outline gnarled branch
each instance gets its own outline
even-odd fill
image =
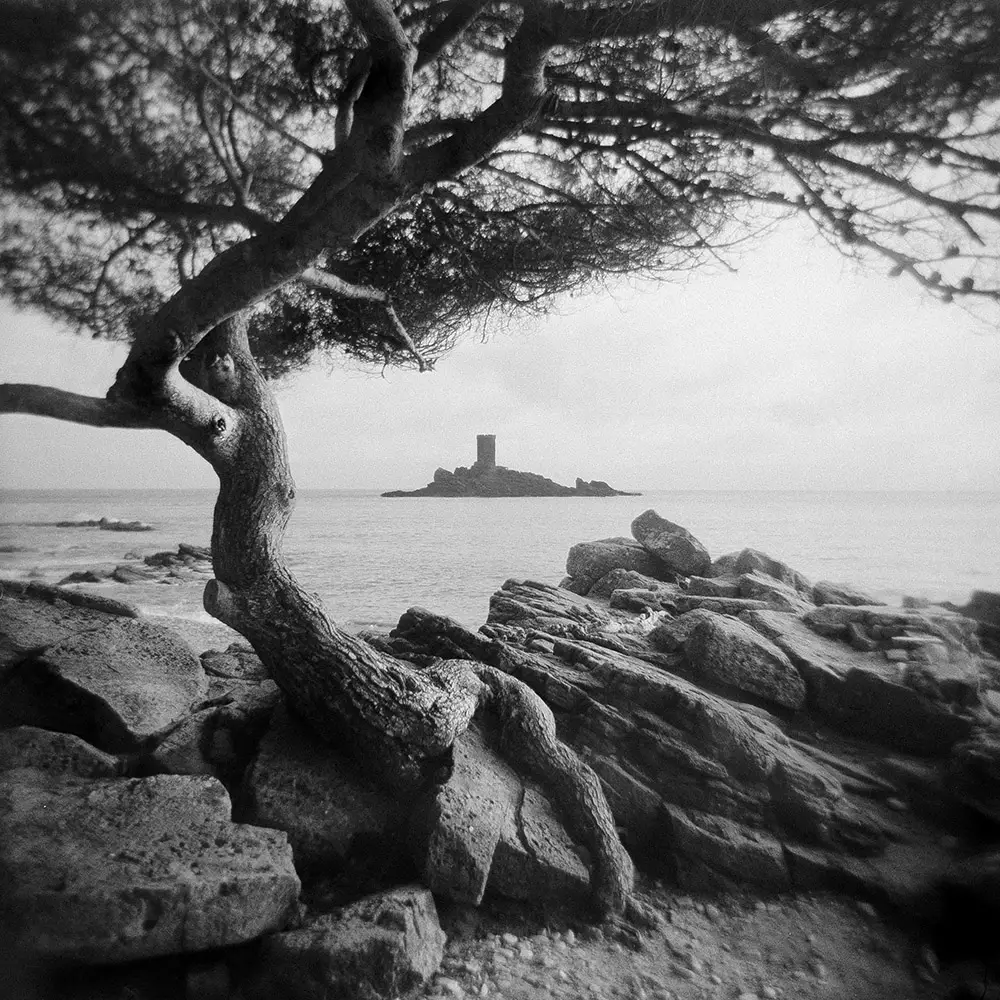
[[[144,410],[123,402],[82,395],[53,387],[31,384],[8,383],[0,385],[0,413],[22,414],[47,417],[96,427],[151,428],[158,426]]]

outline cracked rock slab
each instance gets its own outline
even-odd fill
[[[249,941],[284,924],[301,888],[285,834],[230,822],[231,804],[223,785],[211,778],[166,775],[143,779],[80,779],[26,768],[0,773],[0,879],[13,920],[14,948],[43,960],[83,963],[120,963],[148,957],[195,952]]]
[[[434,891],[455,900],[479,905],[487,889],[512,898],[544,898],[589,891],[589,875],[571,840],[546,798],[531,786],[525,786],[517,773],[491,749],[476,728],[471,728],[455,742],[455,765],[451,778],[414,813],[411,843],[425,883]]]
[[[687,659],[698,676],[708,682],[726,684],[789,708],[798,709],[805,703],[806,688],[802,677],[781,649],[743,622],[722,616],[713,616],[698,623],[687,637],[684,648]]]
[[[269,729],[246,776],[247,818],[256,824],[286,831],[300,869],[339,870],[360,848],[387,856],[401,850],[402,832],[406,823],[402,805],[358,771],[356,766],[293,719],[282,705],[274,712]]]
[[[399,998],[422,986],[441,965],[446,937],[440,925],[432,894],[421,886],[405,886],[366,897],[334,914],[325,914],[305,928],[271,936],[263,940],[256,975],[248,990],[251,1000],[269,1000],[279,997],[289,1000],[316,1000],[320,998],[358,998],[364,1000]]]
[[[865,738],[909,752],[924,755],[944,754],[959,740],[968,735],[972,728],[971,719],[952,710],[951,705],[929,697],[902,682],[905,676],[878,654],[858,652],[845,643],[818,634],[793,615],[771,611],[754,611],[741,616],[742,620],[769,639],[787,655],[804,677],[808,691],[809,707],[837,727]],[[817,620],[837,624],[849,614],[867,615],[871,608],[845,609],[830,604],[816,610],[829,616],[818,620],[812,612],[804,620],[811,625]],[[900,614],[876,608],[880,615],[899,618]]]
[[[139,618],[139,612],[129,604],[88,594],[33,582],[2,580],[0,584],[0,680],[10,667],[30,651],[51,645],[76,633],[95,628],[108,620],[109,616]]]
[[[197,657],[186,643],[170,630],[147,620],[105,615],[101,621],[68,635],[42,650],[26,656],[8,670],[2,692],[3,718],[7,724],[25,724],[72,733],[108,752],[127,752],[140,749],[151,737],[181,719],[207,691],[207,678]]]

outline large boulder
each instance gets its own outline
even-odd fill
[[[425,799],[415,810],[410,838],[424,883],[436,893],[461,902],[479,905],[487,889],[512,898],[533,900],[586,895],[590,879],[571,841],[545,797],[524,782],[506,762],[492,750],[478,729],[471,727],[454,744],[454,768],[449,780]]]
[[[711,685],[718,684],[728,685],[791,709],[801,708],[805,700],[806,688],[801,676],[785,654],[776,646],[743,622],[722,616],[712,616],[701,621],[692,629],[684,645],[686,659],[696,677]]]
[[[423,882],[432,890],[460,902],[478,905],[485,894],[495,853],[501,837],[516,812],[522,792],[522,783],[514,771],[489,750],[478,730],[471,726],[454,744],[454,766],[449,780],[419,803],[414,812],[410,839]]]
[[[16,916],[9,929],[14,935],[13,949],[45,962],[115,963],[150,957],[201,951],[249,941],[268,931],[283,928],[300,888],[285,834],[230,822],[231,804],[223,785],[213,779],[166,775],[142,779],[79,779],[26,768],[0,773],[0,879],[5,891],[4,902]]]
[[[299,869],[335,871],[343,867],[360,850],[388,860],[400,854],[406,817],[403,807],[358,771],[357,767],[295,720],[282,706],[275,712],[246,778],[246,817],[251,823],[286,831]]]
[[[42,584],[5,580],[0,582],[0,685],[9,669],[26,654],[34,650],[50,646],[77,633],[90,630],[105,624],[109,617],[139,618],[139,611],[132,605],[80,591],[74,591]]]
[[[516,626],[529,622],[534,628],[541,622],[549,621],[558,626],[565,626],[567,621],[587,626],[594,626],[608,622],[610,617],[607,611],[584,597],[562,587],[557,588],[540,582],[511,579],[504,582],[501,588],[491,596],[489,606],[489,617],[491,621]]]
[[[711,566],[711,558],[706,548],[686,529],[662,517],[652,508],[637,516],[632,522],[630,531],[635,539],[673,573],[683,576],[703,575]]]
[[[313,1000],[347,998],[362,1000],[391,1000],[412,993],[432,976],[440,966],[446,938],[440,926],[433,897],[426,888],[415,886],[405,886],[364,898],[336,913],[323,915],[304,928],[269,936],[261,944],[256,973],[244,989],[251,1000]]]
[[[8,669],[0,695],[0,720],[9,725],[26,724],[73,733],[102,749],[113,752],[138,750],[154,735],[180,720],[207,692],[207,678],[195,653],[173,631],[143,619],[108,616],[90,628],[77,631],[36,652],[28,653]]]
[[[632,570],[649,577],[662,579],[670,575],[665,572],[666,567],[661,563],[637,541],[629,538],[617,537],[578,543],[570,548],[567,558],[566,573],[576,581],[588,583],[588,588],[614,569]]]
[[[545,900],[571,901],[582,904],[590,892],[589,873],[574,842],[544,792],[531,784],[526,784],[515,811],[509,817],[501,832],[490,872],[489,890],[507,897],[534,902]]]

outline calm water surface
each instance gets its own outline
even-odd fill
[[[558,583],[563,576],[567,551],[574,542],[629,534],[630,520],[649,507],[692,531],[715,556],[751,545],[783,560],[812,578],[852,582],[895,604],[905,594],[963,603],[974,589],[1000,590],[1000,494],[937,492],[650,492],[641,497],[484,499],[382,498],[370,491],[301,491],[286,541],[286,555],[305,586],[319,593],[338,621],[350,628],[394,625],[407,606],[423,605],[476,627],[486,619],[489,596],[509,576]],[[209,543],[214,491],[116,491],[0,491],[0,576],[56,582],[73,569],[120,562],[131,549],[144,555],[186,542]],[[132,601],[149,612],[203,619],[200,584],[105,585],[91,589]],[[90,528],[54,528],[50,522],[104,517],[144,520],[157,526],[152,533],[122,534]]]

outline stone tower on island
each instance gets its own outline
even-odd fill
[[[571,496],[598,497],[630,495],[640,495],[613,490],[607,483],[595,480],[588,483],[578,478],[574,487],[563,486],[540,475],[496,466],[496,434],[478,434],[477,439],[477,460],[470,468],[460,467],[452,471],[440,467],[434,472],[433,481],[422,489],[411,491],[396,490],[383,493],[382,497],[548,497]]]
[[[490,470],[496,468],[496,436],[493,434],[479,434],[477,437],[477,456],[476,467],[481,470]]]

